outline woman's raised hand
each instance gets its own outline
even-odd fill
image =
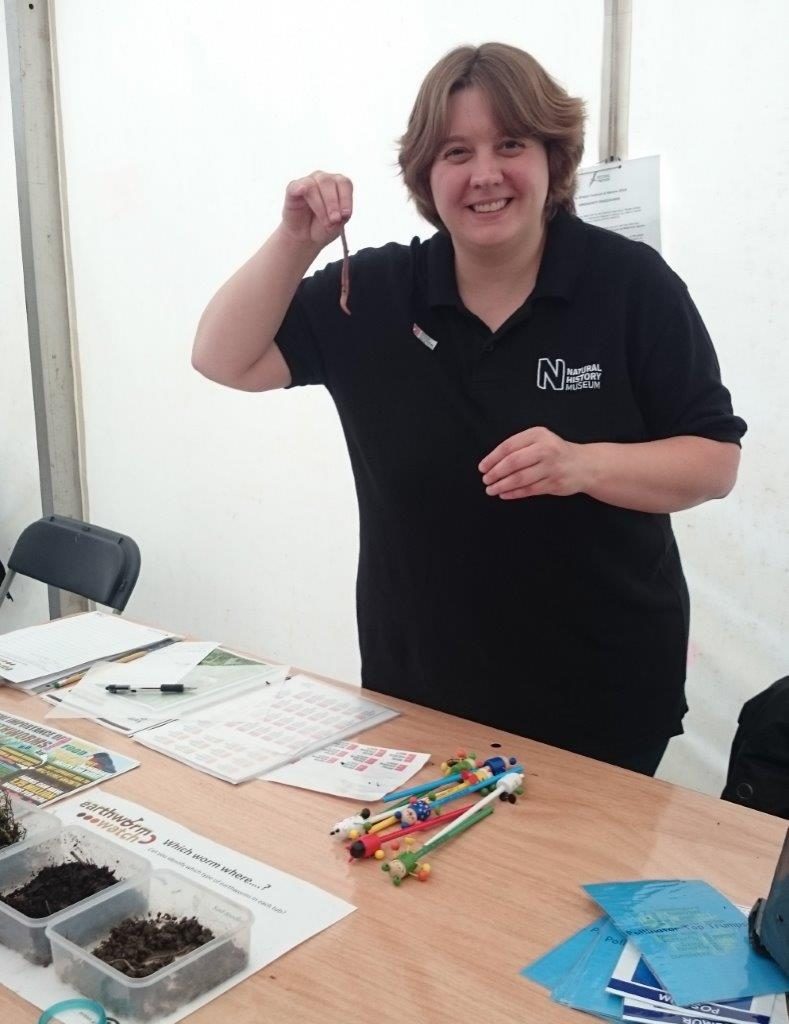
[[[344,225],[351,217],[353,205],[353,184],[345,175],[328,173],[318,170],[307,176],[290,182],[287,186],[282,216],[282,229],[296,241],[316,243],[323,247],[338,238]]]

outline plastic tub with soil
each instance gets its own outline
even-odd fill
[[[252,914],[242,906],[174,871],[162,870],[102,894],[88,906],[65,916],[48,928],[57,976],[85,996],[101,1001],[109,1012],[120,1017],[152,1022],[173,1013],[244,969],[248,962]]]
[[[0,787],[0,865],[8,853],[17,851],[24,846],[33,844],[58,833],[62,826],[58,818],[54,815],[39,809],[34,805],[17,798]],[[0,880],[3,876],[3,870],[0,866]]]
[[[100,894],[129,880],[150,874],[150,865],[146,859],[121,845],[78,826],[71,826],[41,840],[20,843],[18,847],[9,849],[0,861],[0,943],[15,950],[33,963],[44,965],[51,963],[52,955],[46,929],[71,909],[87,905]]]

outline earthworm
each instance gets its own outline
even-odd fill
[[[351,315],[347,303],[349,295],[350,285],[349,251],[343,225],[340,236],[343,252],[343,259],[341,273],[341,288],[339,304],[341,308],[347,315]]]

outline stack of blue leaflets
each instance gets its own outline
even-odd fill
[[[607,913],[528,966],[520,973],[547,988],[555,1001],[605,1019],[632,1021],[641,1024],[705,1024],[708,1020],[728,1024],[770,1024],[776,994],[789,990],[789,979],[774,962],[756,953],[749,943],[746,911],[737,908],[712,887],[701,881],[666,880],[596,884],[582,887]]]

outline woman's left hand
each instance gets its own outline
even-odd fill
[[[569,496],[585,490],[588,485],[588,468],[583,445],[568,442],[544,427],[534,427],[507,438],[480,462],[479,467],[487,494],[507,499],[525,498],[540,495]]]

